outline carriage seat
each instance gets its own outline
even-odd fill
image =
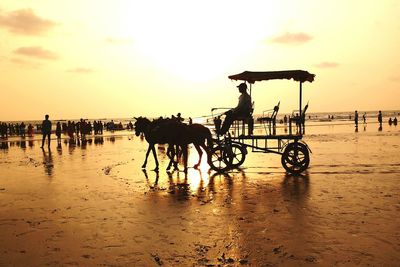
[[[252,103],[252,107],[248,114],[246,114],[242,116],[237,117],[235,120],[235,122],[237,122],[236,128],[237,128],[239,132],[239,124],[241,121],[242,125],[242,135],[245,135],[245,126],[247,123],[248,127],[248,135],[252,135],[253,134],[254,124],[254,119],[252,113],[253,115],[254,107],[254,100]]]
[[[276,132],[276,118],[279,110],[280,102],[280,100],[277,105],[272,109],[263,111],[263,115],[257,119],[259,122],[263,123],[265,127],[266,132],[267,131],[267,127],[265,125],[267,125],[268,126],[269,134],[275,134]]]
[[[292,123],[294,123],[296,127],[296,129],[298,132],[301,128],[302,127],[303,132],[305,123],[306,114],[308,107],[308,103],[307,103],[303,110],[300,117],[299,112],[299,110],[294,110],[291,117],[289,117],[289,131],[291,135],[292,129]]]
[[[266,122],[270,125],[272,124],[274,127],[276,124],[276,118],[279,110],[280,102],[280,100],[277,105],[272,109],[263,111],[263,116],[257,119],[258,121],[262,122]]]

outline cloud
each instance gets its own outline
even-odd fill
[[[320,68],[335,68],[339,66],[339,63],[335,62],[321,62],[319,63],[314,65],[315,67]]]
[[[121,45],[128,44],[132,42],[130,39],[119,38],[107,37],[104,41],[109,44]]]
[[[79,68],[75,68],[73,69],[67,70],[67,72],[74,73],[79,73],[83,74],[92,73],[94,72],[94,69],[89,68],[77,67]]]
[[[15,64],[23,67],[34,68],[38,68],[42,65],[41,64],[34,62],[33,62],[18,58],[14,58],[10,59],[10,61]]]
[[[285,44],[298,44],[305,43],[309,41],[314,38],[310,35],[305,33],[291,33],[287,32],[279,36],[272,38],[271,41],[272,43]]]
[[[400,76],[391,76],[393,77],[389,77],[389,80],[393,82],[400,82]]]
[[[37,46],[33,46],[31,47],[21,47],[13,51],[16,54],[26,56],[33,57],[41,59],[52,60],[56,60],[58,59],[58,55],[57,54],[53,52],[42,48]]]
[[[0,27],[7,28],[10,32],[18,34],[35,35],[40,35],[48,31],[56,25],[56,23],[50,20],[44,19],[37,16],[32,9],[21,9],[17,10],[3,14],[0,13]]]

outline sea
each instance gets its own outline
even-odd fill
[[[348,111],[344,112],[311,112],[306,114],[306,123],[310,125],[314,124],[318,125],[323,124],[354,124],[354,111]],[[124,127],[130,122],[134,123],[134,118],[83,118],[87,121],[93,122],[94,121],[100,121],[104,123],[113,121],[116,124],[122,123]],[[363,116],[365,112],[366,122],[378,122],[378,110],[373,111],[359,111],[359,122],[363,123]],[[194,123],[198,123],[206,125],[213,125],[213,117],[219,114],[211,114],[209,115],[196,116],[190,117]],[[386,122],[391,118],[395,118],[400,119],[400,110],[382,110],[383,121]],[[24,122],[25,126],[31,124],[35,127],[42,124],[42,120],[27,120],[23,121],[0,121],[0,123],[14,124]],[[75,119],[58,119],[52,120],[54,130],[57,122],[66,123],[69,121],[73,121],[77,122],[81,119]],[[290,113],[279,113],[277,116],[277,123],[283,120],[284,116],[294,116]],[[256,123],[257,122],[257,118],[262,117],[262,114],[255,114],[253,117]],[[184,122],[189,122],[189,117],[187,117],[183,113]],[[159,118],[157,117],[149,117],[149,119]]]

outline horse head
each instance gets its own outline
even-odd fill
[[[138,136],[142,133],[144,133],[149,125],[151,121],[144,117],[135,117],[136,122],[134,123],[135,135]]]

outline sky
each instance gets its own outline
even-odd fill
[[[127,118],[135,116],[168,116],[181,112],[183,117],[196,117],[210,114],[213,107],[236,107],[239,94],[236,86],[241,82],[228,80],[229,75],[250,71],[305,70],[316,75],[314,83],[303,83],[303,103],[309,102],[309,112],[393,110],[400,109],[400,0],[334,0],[261,1],[209,0],[196,1],[188,0],[148,0],[144,1],[126,0],[34,0],[1,0],[0,5],[0,121],[42,119],[45,113],[53,119],[82,118]],[[255,114],[270,109],[280,101],[280,112],[291,112],[298,108],[298,82],[286,80],[258,82],[252,86],[252,98],[255,103]]]

